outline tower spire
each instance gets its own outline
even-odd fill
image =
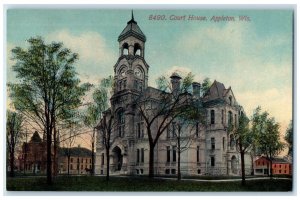
[[[132,11],[131,9],[132,13],[131,11],[132,16],[131,20],[134,21],[133,9]]]

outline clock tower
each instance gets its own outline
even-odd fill
[[[118,38],[119,46],[119,57],[117,62],[114,67],[114,77],[115,83],[114,94],[117,95],[117,94],[134,93],[140,94],[144,89],[148,87],[148,71],[149,67],[144,58],[146,37],[141,30],[137,23],[134,19],[133,12],[132,15],[131,20],[127,22],[127,25],[121,33]]]

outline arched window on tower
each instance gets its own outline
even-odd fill
[[[118,123],[118,135],[119,137],[123,137],[124,136],[125,128],[125,113],[122,109],[120,110],[119,110],[117,114],[118,118],[117,117]]]
[[[134,46],[134,55],[142,56],[141,55],[141,47],[137,42]]]
[[[127,43],[124,43],[122,47],[122,55],[128,55],[129,51],[129,47]]]

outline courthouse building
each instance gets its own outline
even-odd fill
[[[145,59],[145,47],[146,37],[132,15],[132,18],[118,37],[119,47],[119,57],[114,67],[114,78],[115,86],[111,100],[111,107],[103,114],[107,117],[113,115],[116,126],[112,130],[111,138],[110,140],[111,144],[109,156],[111,174],[128,174],[132,175],[143,174],[148,174],[149,166],[149,146],[145,123],[138,109],[132,106],[135,100],[147,96],[150,105],[148,109],[156,109],[152,104],[159,104],[158,96],[164,91],[148,86],[148,75],[151,68],[147,63]],[[182,130],[183,135],[192,135],[187,149],[181,153],[181,173],[184,175],[240,175],[240,156],[236,148],[235,139],[232,133],[228,132],[228,123],[237,126],[239,116],[244,111],[238,103],[231,88],[227,88],[220,82],[214,81],[206,93],[200,95],[200,83],[193,83],[193,90],[190,95],[193,100],[203,105],[206,111],[205,120],[204,125],[199,121],[194,128],[187,128]],[[154,149],[154,174],[159,175],[176,174],[178,158],[176,152],[176,144],[172,127],[176,121],[173,122],[164,132],[160,137]],[[96,174],[106,174],[106,155],[101,128],[98,127],[96,147]],[[181,78],[179,74],[173,72],[171,79],[173,90],[180,85]],[[246,166],[246,174],[251,174],[251,163],[250,154],[245,154]],[[152,133],[155,133],[157,127],[153,126]]]

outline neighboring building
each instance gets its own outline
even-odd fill
[[[22,146],[22,150],[20,155],[18,159],[19,165],[19,171],[24,172],[24,168],[26,173],[45,174],[47,169],[47,160],[46,141],[42,140],[38,132],[35,132],[28,143],[24,142]],[[59,148],[58,152],[58,173],[63,174],[68,174],[68,155],[70,156],[69,169],[69,174],[85,174],[90,173],[92,168],[91,151],[85,148],[77,147],[71,148]]]
[[[87,174],[91,172],[92,166],[92,161],[91,157],[92,153],[91,150],[85,148],[79,147],[74,147],[72,148],[60,148],[59,153],[58,164],[59,162],[59,174],[68,174],[68,168],[69,170],[69,174]]]
[[[25,169],[25,173],[45,173],[46,171],[46,142],[42,140],[40,136],[36,130],[28,143],[24,142],[22,146],[22,149],[21,154],[18,160],[19,160],[19,170],[24,172],[24,168]]]
[[[292,175],[292,164],[284,159],[282,158],[273,158],[272,161],[272,167],[273,168],[270,169],[271,162],[267,157],[261,156],[254,162],[254,175],[266,175],[270,174],[270,171],[271,170],[272,169],[273,175]]]
[[[155,106],[160,105],[158,96],[164,92],[148,86],[148,74],[150,67],[145,60],[145,47],[146,37],[141,30],[132,16],[132,18],[118,37],[119,47],[119,57],[114,67],[114,79],[115,85],[111,102],[112,107],[103,113],[106,119],[111,115],[115,115],[113,124],[117,124],[112,130],[110,154],[110,174],[148,174],[149,147],[147,135],[144,121],[137,109],[132,106],[134,100],[138,98],[142,99],[148,97],[149,105],[149,109],[155,109]],[[203,97],[200,96],[200,89],[201,85],[198,83],[193,83],[193,94],[188,94],[193,101],[203,105],[206,110],[206,124],[202,124],[197,122],[194,129],[187,128],[182,130],[183,134],[188,134],[192,132],[194,136],[188,149],[181,154],[181,170],[182,174],[191,175],[240,175],[240,154],[236,151],[235,139],[233,135],[228,133],[228,123],[237,126],[239,116],[243,111],[242,107],[237,103],[231,87],[227,88],[220,82],[214,81],[212,85]],[[177,174],[177,162],[178,160],[174,143],[175,138],[173,136],[175,121],[168,128],[160,138],[155,147],[154,160],[154,173],[158,175],[173,174]],[[103,140],[102,131],[99,125],[96,146],[96,173],[103,174],[106,172],[106,155]],[[175,73],[171,75],[172,92],[177,91],[181,77]],[[245,154],[246,174],[251,174],[251,160],[249,154]]]

